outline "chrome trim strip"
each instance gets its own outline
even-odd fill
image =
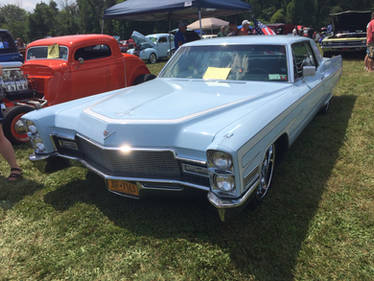
[[[362,49],[366,48],[366,45],[347,45],[349,46],[342,45],[336,46],[332,45],[328,45],[326,46],[321,46],[322,49],[353,49],[362,48]]]
[[[182,163],[182,170],[184,173],[200,176],[209,178],[208,168],[206,167],[196,166],[186,163]],[[200,173],[198,172],[190,171],[186,169],[186,165],[191,165],[189,166],[196,167],[200,168],[205,171]]]
[[[50,154],[42,155],[31,154],[30,156],[29,154],[29,160],[34,162],[37,161],[45,160],[53,156],[54,156],[54,154]]]
[[[259,170],[259,168],[257,165],[248,175],[243,178],[243,184],[244,188],[246,188],[248,184],[249,184],[254,181],[253,180],[257,174]]]
[[[254,192],[257,187],[259,183],[259,180],[257,180],[244,194],[242,197],[234,199],[224,199],[220,198],[215,194],[213,192],[209,192],[207,196],[208,199],[211,204],[215,207],[219,209],[234,208],[238,207],[242,205],[249,199],[250,195]]]

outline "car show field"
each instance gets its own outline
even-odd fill
[[[299,137],[276,170],[273,187],[269,197],[258,208],[246,208],[231,220],[223,224],[219,221],[215,209],[206,202],[206,197],[194,192],[187,195],[154,196],[140,201],[122,198],[110,193],[103,188],[104,180],[81,167],[73,167],[50,174],[41,174],[28,159],[33,150],[26,144],[16,148],[17,157],[24,170],[24,180],[9,184],[4,177],[0,177],[0,277],[5,280],[237,280],[370,280],[373,275],[374,251],[374,210],[372,189],[374,184],[374,143],[373,139],[374,125],[374,82],[372,73],[363,72],[362,57],[346,57],[343,61],[343,74],[337,87],[328,114],[317,115]],[[0,159],[0,171],[3,176],[9,171],[5,161]],[[157,73],[164,63],[148,65],[151,73]]]

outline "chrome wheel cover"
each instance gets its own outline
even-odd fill
[[[264,198],[268,192],[269,189],[271,184],[274,170],[275,162],[275,146],[273,143],[267,150],[260,168],[260,182],[256,192],[256,198],[260,200]]]
[[[157,59],[156,55],[153,53],[152,53],[149,58],[150,63],[154,64],[155,62],[156,64]]]

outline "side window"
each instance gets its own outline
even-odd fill
[[[76,51],[74,57],[76,61],[77,59],[81,58],[85,60],[89,60],[101,58],[108,57],[111,55],[111,50],[109,46],[104,44],[97,44],[99,45],[88,46],[81,48]]]
[[[317,64],[311,48],[309,44],[306,42],[301,42],[292,45],[292,49],[293,55],[294,65],[295,79],[299,78],[303,76],[303,66],[316,66],[317,68]]]
[[[160,43],[164,43],[167,42],[167,37],[160,37],[158,42]]]

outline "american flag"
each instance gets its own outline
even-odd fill
[[[276,35],[276,33],[270,28],[261,22],[255,19],[253,19],[255,29],[257,34],[262,35]]]

